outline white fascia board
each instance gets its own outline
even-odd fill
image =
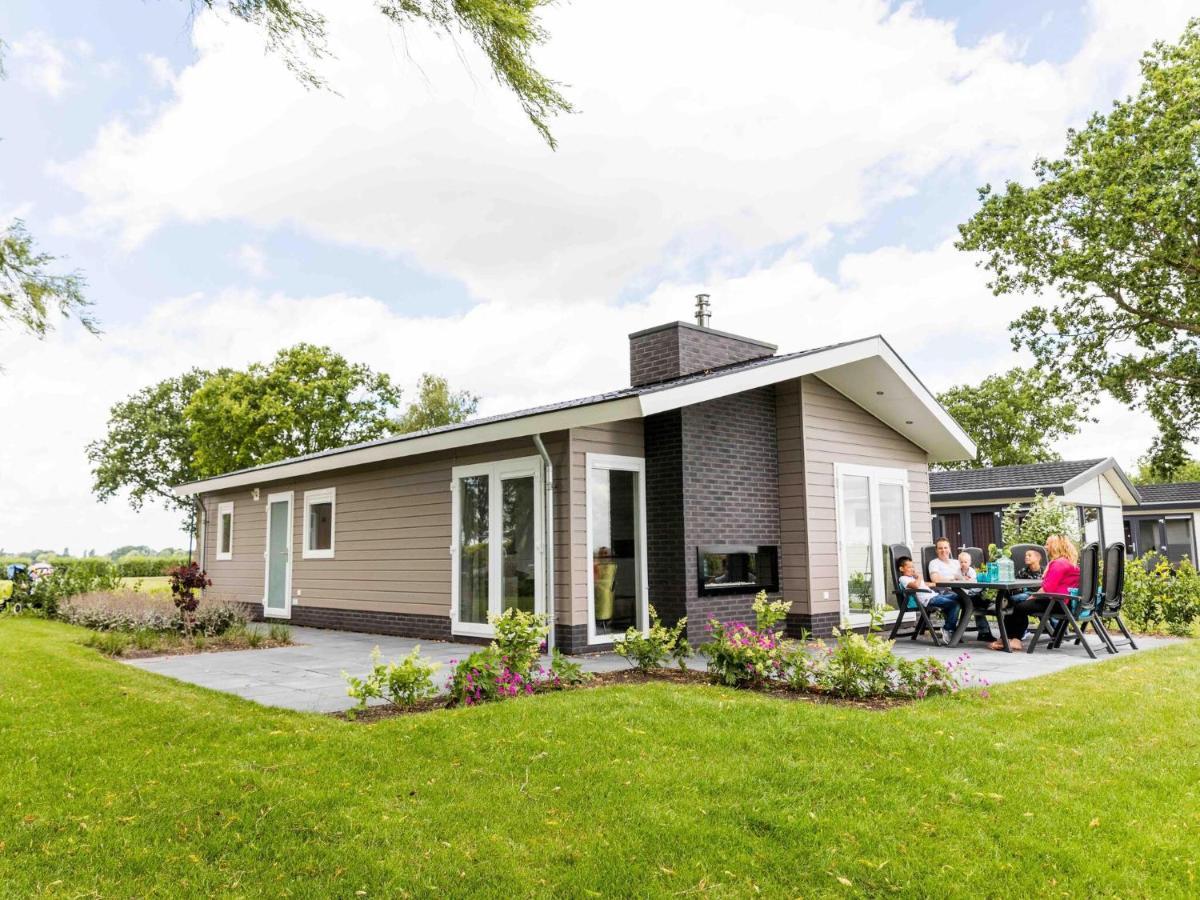
[[[455,448],[638,417],[642,414],[636,397],[626,397],[582,406],[558,410],[380,444],[233,473],[174,487],[174,493],[181,497],[296,478],[329,471]]]
[[[1092,478],[1104,477],[1118,494],[1125,505],[1135,505],[1140,502],[1141,498],[1135,487],[1122,470],[1114,458],[1109,457],[1066,482],[1064,486],[1064,493],[1069,494]]]

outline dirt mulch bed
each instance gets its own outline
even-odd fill
[[[717,686],[711,675],[704,672],[671,668],[645,672],[635,669],[629,669],[593,674],[591,679],[583,684],[562,688],[543,688],[536,693],[552,693],[564,690],[586,690],[623,685],[635,685],[655,682],[688,685]],[[797,691],[783,684],[760,689],[746,688],[741,690],[781,700],[826,705],[846,706],[877,711],[887,710],[911,704],[914,700],[902,698],[875,698],[861,699],[836,697],[814,691]],[[452,707],[446,695],[439,695],[406,707],[384,704],[369,707],[363,711],[340,711],[327,714],[334,718],[367,724],[406,715],[423,713]]]

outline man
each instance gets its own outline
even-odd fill
[[[937,555],[928,565],[930,581],[943,593],[952,592],[945,585],[949,582],[960,582],[964,580],[959,561],[953,558],[951,544],[947,538],[943,537],[934,542]],[[978,630],[978,640],[991,643],[994,639],[987,618],[981,613],[977,613],[975,618]],[[951,633],[956,625],[958,616],[946,616],[946,630]],[[977,596],[982,592],[976,591],[971,596]]]

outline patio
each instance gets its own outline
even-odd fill
[[[451,675],[451,660],[461,659],[480,647],[476,645],[410,639],[382,635],[293,627],[294,646],[280,648],[155,657],[127,661],[128,665],[208,688],[237,695],[264,705],[311,712],[334,712],[352,707],[342,672],[361,675],[369,668],[371,650],[378,645],[385,659],[398,659],[420,644],[423,655],[444,664],[434,677],[441,688]],[[993,685],[1052,673],[1077,665],[1117,658],[1101,652],[1099,660],[1091,660],[1081,646],[1065,643],[1059,650],[1009,654],[987,650],[985,645],[967,640],[958,648],[934,647],[927,639],[914,642],[905,638],[895,643],[896,654],[908,658],[931,656],[948,662],[968,652],[971,671]],[[588,672],[604,672],[627,668],[627,662],[613,653],[574,657]],[[1172,644],[1172,639],[1138,637],[1139,651],[1122,648],[1120,656]],[[698,656],[691,659],[691,667],[702,671],[706,660]]]

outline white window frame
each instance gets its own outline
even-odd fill
[[[598,635],[596,630],[594,592],[592,511],[592,473],[594,469],[603,469],[635,472],[639,475],[637,504],[638,520],[635,524],[638,564],[636,583],[638,594],[635,603],[637,625],[644,635],[648,632],[648,595],[645,462],[644,458],[591,453],[587,453],[585,468],[586,500],[585,508],[586,524],[586,572],[588,644],[611,644],[623,639],[623,635]]]
[[[331,487],[319,489],[304,491],[302,538],[302,559],[330,559],[335,557],[336,522],[336,489]],[[311,549],[309,545],[311,536],[310,509],[313,504],[330,502],[331,511],[330,546],[325,549]]]
[[[233,531],[234,519],[234,501],[228,501],[218,504],[218,530],[216,546],[216,560],[221,561],[233,560],[234,539]],[[221,550],[224,536],[224,517],[227,513],[229,517],[229,551]]]
[[[289,618],[292,604],[292,588],[294,553],[294,491],[267,494],[265,514],[266,529],[263,555],[264,559],[264,591],[262,601],[264,617],[277,618]],[[271,609],[268,605],[270,569],[270,545],[271,509],[273,502],[287,502],[287,560],[285,580],[285,608],[281,610]]]
[[[488,615],[500,613],[503,596],[502,564],[503,554],[501,538],[503,527],[502,480],[518,477],[532,477],[534,481],[535,581],[534,612],[546,615],[544,523],[544,475],[542,458],[536,455],[492,462],[453,467],[451,485],[452,498],[451,573],[451,634],[494,638],[494,629],[491,624],[460,621],[460,572],[461,502],[460,481],[467,477],[487,475],[489,479],[488,542]]]
[[[882,532],[878,484],[900,485],[903,491],[904,519],[904,543],[912,550],[912,512],[907,470],[903,469],[840,463],[834,463],[834,489],[837,550],[839,580],[838,591],[841,621],[848,621],[851,614],[849,609],[848,576],[843,550],[842,479],[844,475],[867,477],[869,481],[868,488],[872,535],[874,541]],[[873,600],[877,610],[886,606],[886,573],[881,570],[876,572],[872,580]],[[884,555],[880,553],[879,559],[872,561],[880,566],[884,565]]]

